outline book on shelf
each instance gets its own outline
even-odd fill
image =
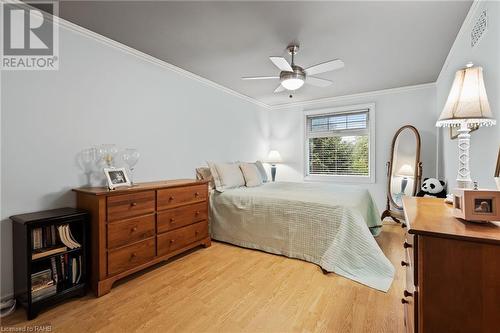
[[[56,283],[62,283],[66,284],[73,285],[80,283],[82,276],[82,271],[83,265],[82,260],[82,256],[78,254],[62,254],[64,255],[56,256],[51,258],[51,269],[53,278]]]
[[[33,302],[46,298],[53,295],[57,292],[57,286],[54,282],[52,275],[52,269],[47,269],[42,271],[31,274],[31,297]]]
[[[32,291],[32,302],[35,302],[51,296],[56,294],[57,292],[57,286],[54,284],[50,285],[48,285],[45,287],[41,289],[34,291]]]
[[[55,254],[67,251],[67,247],[65,246],[58,246],[60,247],[46,248],[47,249],[34,250],[32,253],[32,260],[34,260],[45,257]]]
[[[73,249],[81,247],[81,244],[80,244],[76,241],[71,233],[69,226],[69,225],[65,224],[67,225],[62,225],[57,227],[58,229],[60,238],[62,243],[71,249]]]
[[[50,268],[31,274],[31,296],[33,302],[46,298],[55,294],[59,291],[78,284],[82,281],[82,270],[83,264],[81,255],[64,254],[50,258]]]
[[[70,249],[80,248],[81,244],[76,241],[71,232],[70,226],[67,224],[58,226],[54,225],[40,227],[32,229],[32,248],[33,252],[40,253],[46,250],[51,250],[55,247],[61,248],[59,247],[63,245]],[[36,257],[39,258],[46,255],[38,255],[37,253]]]
[[[31,283],[32,289],[38,287],[36,286],[45,285],[52,281],[52,270],[50,269],[45,269],[45,270],[34,273],[31,274]]]

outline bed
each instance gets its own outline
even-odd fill
[[[393,280],[395,270],[391,262],[387,259],[374,238],[380,231],[378,213],[372,198],[367,190],[352,186],[317,183],[276,182],[254,187],[242,187],[226,190],[221,193],[217,191],[211,191],[210,204],[211,233],[213,239],[244,247],[303,260],[317,264],[325,271],[332,272],[384,292],[388,290]]]

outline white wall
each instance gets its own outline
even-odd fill
[[[284,163],[278,166],[277,175],[277,180],[303,181],[304,177],[305,158],[304,153],[304,110],[316,109],[370,103],[375,103],[375,133],[376,137],[375,156],[376,175],[374,184],[360,184],[369,189],[377,204],[380,211],[384,210],[385,204],[387,182],[386,171],[386,163],[389,159],[392,139],[396,131],[402,126],[409,124],[414,126],[419,130],[422,141],[421,155],[424,176],[435,176],[436,162],[435,153],[436,141],[436,132],[434,125],[436,120],[435,111],[435,88],[432,84],[406,89],[398,89],[335,99],[321,103],[315,102],[313,104],[270,111],[271,140],[270,141],[271,149],[276,149],[281,153]]]
[[[471,178],[478,183],[480,187],[495,188],[493,177],[500,140],[500,2],[494,1],[480,1],[472,5],[470,12],[451,50],[446,63],[437,82],[437,109],[436,118],[441,113],[450,90],[456,71],[462,68],[471,60],[475,65],[483,66],[485,84],[493,116],[497,119],[497,125],[492,127],[484,127],[471,133],[470,164],[471,172]],[[458,163],[458,149],[456,140],[450,140],[449,129],[440,129],[440,158],[439,165],[440,173],[449,180],[450,188],[456,186],[456,179]],[[470,41],[470,33],[477,18],[483,10],[487,10],[488,20],[488,29],[476,47],[472,48]]]
[[[245,100],[129,54],[123,51],[78,33],[61,28],[60,35],[60,71],[3,72],[1,80],[1,131],[1,178],[1,294],[3,298],[12,292],[11,222],[7,218],[13,214],[74,205],[74,195],[69,189],[85,184],[85,178],[76,162],[76,155],[81,149],[102,143],[114,143],[122,147],[135,147],[140,151],[141,157],[136,170],[136,180],[141,181],[178,178],[194,178],[194,167],[204,165],[206,160],[253,160],[264,157],[268,148],[268,111]]]

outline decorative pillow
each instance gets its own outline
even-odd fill
[[[264,167],[262,162],[259,160],[255,162],[255,164],[261,176],[262,181],[264,182],[268,182],[268,178],[267,173]]]
[[[252,187],[261,185],[263,182],[261,175],[255,163],[240,163],[240,168],[243,174],[246,184],[247,187]]]
[[[226,189],[234,188],[242,186],[245,186],[245,181],[242,174],[239,164],[231,163],[217,163],[207,162],[209,166],[211,172],[214,179],[215,187],[217,191],[222,192]]]
[[[209,182],[208,184],[210,189],[214,189],[215,188],[214,179],[210,170],[210,168],[206,167],[200,167],[195,169],[196,171],[196,178],[200,180],[205,180]]]

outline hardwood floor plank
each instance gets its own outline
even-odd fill
[[[319,267],[314,264],[216,242],[210,247],[189,253],[169,263],[156,266],[121,282],[107,295],[97,299],[91,295],[71,301],[41,313],[34,321],[26,322],[24,310],[19,309],[12,315],[1,320],[2,327],[21,327],[39,325],[51,325],[54,332],[260,332],[403,332],[403,308],[400,302],[403,286],[404,273],[399,264],[404,255],[402,244],[404,232],[398,224],[387,223],[377,240],[386,255],[396,268],[396,276],[393,284],[387,293],[380,292],[332,273],[324,275]]]

